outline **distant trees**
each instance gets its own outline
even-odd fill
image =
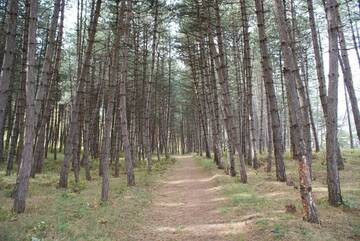
[[[245,161],[254,168],[258,168],[257,151],[262,152],[263,143],[267,143],[269,152],[266,170],[270,171],[272,152],[274,152],[277,181],[286,181],[284,155],[286,140],[290,140],[290,145],[293,156],[299,163],[300,191],[306,221],[320,223],[311,186],[312,178],[312,147],[318,152],[320,147],[316,122],[314,115],[310,84],[311,74],[316,71],[319,89],[319,94],[326,124],[328,159],[328,183],[333,183],[338,188],[338,171],[343,165],[337,137],[337,79],[328,82],[332,84],[327,94],[320,37],[312,1],[305,2],[308,12],[298,13],[295,1],[284,2],[275,0],[272,2],[255,0],[255,13],[248,7],[249,1],[242,1],[238,4],[231,4],[231,8],[214,0],[206,1],[189,1],[179,7],[179,15],[184,17],[181,22],[181,41],[184,61],[188,66],[191,74],[190,78],[195,98],[191,98],[195,107],[193,111],[199,116],[195,119],[202,128],[192,136],[186,136],[185,139],[196,139],[194,143],[207,152],[207,141],[212,143],[215,163],[220,167],[217,151],[219,132],[214,126],[215,103],[219,103],[224,134],[220,145],[226,148],[228,162],[226,170],[229,175],[235,176],[235,151],[237,151],[240,163],[240,180],[246,183]],[[273,6],[274,17],[269,21],[276,20],[277,30],[265,24],[269,19],[264,16],[269,4]],[[203,79],[208,79],[209,73],[216,73],[213,77],[221,95],[216,98],[210,84],[204,84]],[[249,15],[256,14],[258,39],[249,30]],[[346,48],[341,37],[341,30],[337,28],[339,36],[336,40],[336,45],[344,46],[339,50],[346,63]],[[312,43],[315,62],[313,66],[309,66],[310,59],[306,56],[308,42]],[[302,32],[305,28],[309,29],[312,38],[308,40],[303,38]],[[280,67],[279,72],[272,68],[271,62],[280,59]],[[308,27],[298,25],[297,21],[308,21]],[[332,113],[328,113],[329,104],[327,99],[330,94]],[[262,86],[256,78],[260,78],[264,84],[265,92],[262,91]],[[351,74],[345,80],[351,88]],[[260,47],[257,52],[254,43],[258,43]],[[279,111],[278,97],[282,99]],[[338,60],[333,60],[332,64],[339,64]],[[274,45],[281,51],[274,51]],[[262,74],[257,74],[256,70],[260,69]],[[329,185],[329,196],[332,189]],[[287,119],[287,111],[291,119]],[[276,86],[281,83],[281,89]],[[231,104],[236,100],[236,105]],[[207,99],[205,105],[203,99]],[[256,108],[260,105],[260,111]],[[203,93],[207,93],[204,98]]]
[[[247,168],[254,168],[260,172],[264,164],[264,150],[268,150],[265,170],[270,173],[274,156],[276,180],[287,182],[284,154],[288,148],[299,165],[300,191],[306,221],[319,223],[312,187],[312,149],[319,152],[325,131],[327,174],[330,205],[339,206],[342,202],[338,170],[344,168],[337,133],[342,126],[338,125],[338,107],[339,65],[343,75],[344,84],[351,108],[346,108],[350,135],[349,144],[356,147],[359,143],[360,123],[356,89],[357,82],[353,80],[353,67],[350,62],[350,50],[358,55],[357,21],[352,10],[353,3],[327,0],[321,5],[314,1],[244,0],[234,3],[215,0],[191,0],[173,4],[163,0],[141,1],[89,1],[77,0],[74,7],[77,12],[75,30],[64,31],[65,0],[55,0],[50,8],[42,2],[34,0],[15,1],[7,0],[7,11],[1,11],[0,54],[0,165],[6,160],[6,175],[17,174],[17,180],[13,194],[15,212],[24,213],[30,175],[33,179],[44,170],[44,160],[51,154],[61,162],[58,186],[66,189],[69,185],[69,171],[74,172],[74,186],[79,185],[84,171],[84,179],[91,181],[95,168],[102,179],[101,201],[109,200],[111,175],[118,177],[125,172],[128,186],[135,185],[134,168],[144,164],[149,174],[163,155],[197,153],[213,159],[218,168],[235,177],[239,168],[239,178],[242,183],[248,183]],[[329,53],[329,72],[327,77],[323,55]],[[351,124],[357,128],[358,140],[352,140]],[[322,109],[324,115],[314,112],[315,108]],[[60,159],[58,153],[64,153],[64,159]],[[323,47],[325,37],[329,44]]]

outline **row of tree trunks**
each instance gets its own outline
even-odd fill
[[[94,11],[94,15],[91,20],[88,32],[88,37],[86,50],[85,52],[83,64],[81,68],[81,72],[79,75],[78,85],[76,95],[74,98],[70,119],[71,122],[69,126],[68,134],[66,138],[64,158],[63,165],[60,174],[59,187],[67,188],[68,182],[68,169],[70,161],[72,160],[74,164],[74,169],[75,181],[78,182],[79,180],[79,164],[78,153],[77,149],[79,144],[79,130],[80,132],[79,121],[80,103],[83,97],[84,87],[85,81],[88,76],[92,51],[93,51],[94,40],[102,1],[100,0],[96,0]]]
[[[284,151],[282,140],[282,131],[278,107],[273,80],[272,73],[272,69],[270,61],[268,55],[267,43],[267,39],[265,29],[265,25],[263,3],[261,0],[256,0],[255,3],[257,19],[258,24],[259,40],[261,54],[262,58],[261,62],[262,66],[263,76],[270,113],[271,118],[272,132],[271,134],[273,138],[275,160],[276,174],[277,180],[284,182],[286,178],[285,168],[283,155]],[[269,165],[268,170],[270,169],[271,165]]]
[[[310,222],[319,223],[319,220],[313,195],[312,190],[310,172],[307,159],[308,155],[306,145],[304,138],[304,117],[302,111],[300,111],[300,102],[296,87],[297,79],[299,79],[299,72],[297,64],[294,58],[295,54],[291,45],[291,36],[289,36],[290,30],[284,15],[284,6],[282,0],[273,0],[273,5],[276,16],[277,27],[280,35],[282,52],[285,61],[284,72],[286,80],[286,85],[291,123],[293,131],[293,139],[295,146],[295,155],[299,163],[300,194],[304,210],[304,219]]]
[[[9,13],[6,18],[6,23],[5,30],[6,34],[4,50],[0,75],[0,138],[0,161],[3,157],[3,150],[4,142],[3,144],[4,127],[6,119],[6,107],[8,102],[9,94],[10,81],[12,73],[12,68],[15,55],[16,39],[16,24],[18,12],[18,0],[9,0],[7,12]]]

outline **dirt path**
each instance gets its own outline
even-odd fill
[[[237,234],[243,231],[245,224],[242,222],[232,222],[225,220],[219,212],[222,200],[221,193],[216,186],[214,180],[215,176],[204,170],[195,163],[191,156],[183,156],[177,158],[176,164],[165,173],[165,179],[156,190],[152,205],[146,213],[142,230],[135,235],[136,240],[185,240],[189,241],[202,240],[233,240]]]

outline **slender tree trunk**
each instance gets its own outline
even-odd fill
[[[305,57],[304,55],[305,63],[305,75],[304,79],[305,89],[306,98],[308,99],[309,103],[309,114],[311,126],[312,133],[314,138],[315,149],[316,153],[320,151],[320,147],[318,139],[318,136],[313,115],[312,107],[310,99],[309,90],[309,84],[308,69],[307,52],[305,52]]]
[[[359,66],[360,68],[360,55],[358,47],[358,44],[355,36],[355,32],[354,28],[353,21],[351,14],[349,5],[349,1],[345,1],[347,13],[347,15],[350,25],[351,32],[352,34],[352,38],[354,46],[354,47],[358,61]]]
[[[35,73],[36,57],[36,41],[37,19],[37,12],[38,6],[37,0],[30,0],[29,24],[28,33],[28,45],[27,58],[26,81],[26,110],[25,129],[24,146],[22,152],[22,159],[20,164],[19,171],[16,183],[14,197],[14,203],[13,207],[15,212],[20,213],[24,212],[25,210],[27,191],[28,193],[29,178],[31,170],[31,165],[33,157],[33,150],[35,126],[35,108],[34,104],[35,90],[35,81],[36,77]]]
[[[327,173],[327,178],[329,201],[330,205],[337,206],[341,204],[342,200],[340,186],[339,174],[336,157],[336,150],[337,145],[336,141],[337,129],[337,115],[338,93],[338,22],[337,9],[338,5],[337,0],[327,0],[326,2],[329,37],[329,84],[327,100],[328,108],[326,123],[326,151]]]
[[[271,114],[270,106],[270,102],[268,97],[266,102],[267,108],[268,117],[267,119],[268,125],[268,150],[267,165],[266,170],[267,172],[271,172],[272,165],[272,161],[273,143],[273,131],[271,122],[271,118],[269,114],[270,112]]]
[[[348,101],[348,96],[345,85],[344,87],[345,97],[346,109],[348,124],[349,132],[349,136],[350,148],[353,149],[354,147],[352,131],[351,121],[349,108]]]
[[[241,146],[237,134],[236,127],[234,124],[234,120],[232,107],[229,90],[229,83],[227,78],[224,54],[224,50],[222,33],[220,17],[220,13],[218,4],[218,0],[215,0],[214,5],[215,14],[216,18],[215,17],[216,22],[215,27],[217,38],[219,53],[217,53],[212,35],[212,31],[211,27],[210,18],[211,15],[209,5],[208,7],[207,22],[208,34],[208,38],[211,56],[215,63],[217,71],[219,82],[221,88],[224,114],[225,127],[227,131],[229,140],[234,147],[237,151],[239,156],[240,164],[240,176],[241,182],[246,183],[247,181],[247,177],[244,160],[242,154]],[[236,167],[232,167],[234,172]],[[233,172],[232,175],[236,175]]]
[[[152,3],[156,6],[153,7],[155,12],[154,13],[154,26],[153,30],[152,49],[152,53],[150,75],[148,83],[146,84],[145,103],[145,114],[144,118],[145,124],[144,129],[145,127],[144,138],[144,142],[146,154],[147,164],[147,171],[151,173],[152,165],[152,154],[150,136],[150,108],[152,92],[154,77],[155,59],[157,38],[158,16],[158,10],[159,6],[158,0],[156,0]]]
[[[336,11],[337,11],[338,30],[338,34],[340,49],[340,56],[344,66],[344,74],[343,72],[344,82],[346,87],[348,91],[350,102],[351,103],[354,120],[355,125],[357,133],[358,139],[360,142],[360,113],[357,100],[352,78],[352,73],[348,55],[347,50],[347,46],[345,36],[343,30],[341,19],[339,14],[339,10],[337,7]],[[329,15],[329,10],[327,10],[327,11]]]
[[[78,87],[77,94],[74,101],[73,107],[71,111],[71,121],[66,139],[64,159],[60,174],[59,186],[65,188],[67,187],[68,181],[68,169],[69,163],[72,159],[77,160],[73,150],[78,148],[78,140],[79,127],[78,123],[79,119],[79,105],[81,100],[82,94],[84,87],[85,78],[87,78],[88,71],[90,66],[90,62],[91,56],[93,49],[94,41],[98,20],[100,14],[101,0],[96,0],[96,4],[95,8],[94,15],[91,22],[90,22],[88,38],[88,44],[85,53],[83,65],[80,76]],[[76,161],[74,170],[75,176],[75,180],[78,181],[78,164]]]
[[[12,73],[12,68],[15,55],[16,39],[16,24],[18,12],[18,0],[9,0],[8,3],[7,10],[6,25],[5,29],[6,33],[4,52],[1,69],[0,76],[0,162],[3,157],[3,142],[4,128],[6,117],[6,107],[8,102],[10,81]]]
[[[258,165],[256,149],[256,141],[255,124],[253,106],[252,83],[251,55],[250,50],[249,30],[248,18],[246,8],[246,4],[245,0],[240,0],[240,6],[242,18],[243,32],[244,55],[244,59],[243,64],[244,62],[245,79],[247,90],[247,99],[246,103],[248,115],[249,121],[248,119],[249,127],[249,137],[251,137],[249,144],[249,155],[248,157],[251,161],[252,166],[256,169],[258,168]]]
[[[294,133],[293,137],[295,145],[296,158],[298,159],[299,163],[300,193],[305,214],[304,219],[309,222],[315,223],[319,223],[319,220],[313,195],[312,191],[310,171],[308,167],[307,150],[304,139],[303,126],[303,115],[300,109],[299,97],[296,88],[296,78],[299,78],[299,70],[294,58],[295,55],[291,46],[291,37],[289,36],[290,30],[285,20],[284,11],[284,6],[282,0],[273,0],[273,5],[275,12],[278,31],[280,35],[282,52],[285,60],[285,67],[284,71],[287,81],[286,85],[288,92],[288,101],[289,105],[291,122],[293,126]]]
[[[258,25],[259,37],[260,50],[262,58],[261,62],[267,98],[270,112],[272,129],[272,134],[274,147],[275,161],[276,172],[277,180],[282,182],[286,181],[285,165],[283,157],[284,149],[282,141],[282,131],[280,119],[273,80],[271,63],[270,63],[267,46],[267,39],[265,29],[265,24],[263,4],[262,0],[255,0],[256,12]]]
[[[125,24],[124,36],[123,59],[124,59],[123,63],[121,76],[120,83],[119,88],[120,86],[119,94],[120,92],[120,103],[119,108],[121,124],[121,137],[123,144],[125,154],[125,158],[127,178],[127,183],[129,187],[135,185],[135,179],[133,167],[133,159],[131,151],[131,147],[129,139],[129,135],[127,119],[126,104],[126,84],[127,80],[128,60],[128,54],[129,32],[130,23],[132,12],[132,1],[127,1],[126,13],[124,22]]]

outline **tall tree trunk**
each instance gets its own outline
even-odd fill
[[[144,119],[145,123],[144,128],[145,128],[144,137],[144,142],[146,154],[147,164],[147,171],[151,173],[152,165],[152,151],[150,137],[150,109],[153,84],[154,79],[155,59],[157,43],[157,39],[158,17],[158,13],[159,5],[158,0],[156,0],[152,3],[156,6],[153,6],[154,10],[154,21],[152,45],[151,65],[149,81],[146,83],[145,104],[145,113]]]
[[[20,165],[19,171],[16,182],[14,197],[14,203],[13,207],[16,213],[20,213],[24,212],[26,203],[26,198],[28,190],[30,171],[31,173],[31,165],[33,157],[33,150],[35,126],[35,108],[34,104],[36,77],[35,71],[36,59],[36,41],[37,19],[37,12],[38,6],[37,0],[30,0],[29,24],[28,33],[28,45],[27,58],[26,81],[26,110],[25,129],[24,146],[22,152],[22,159]]]
[[[0,75],[0,162],[3,157],[3,142],[4,128],[6,117],[6,107],[8,102],[10,81],[12,73],[12,69],[15,53],[16,41],[16,24],[18,12],[18,0],[8,0],[6,23],[6,28],[5,26],[6,35],[4,51]]]
[[[286,179],[285,166],[283,157],[284,149],[282,141],[282,131],[280,119],[276,97],[273,79],[272,74],[272,69],[271,64],[269,58],[267,46],[267,39],[265,29],[265,24],[263,4],[263,0],[255,0],[256,11],[258,26],[259,38],[260,50],[262,58],[261,62],[266,92],[271,119],[272,133],[274,148],[275,161],[276,171],[277,180],[284,182]]]
[[[249,135],[248,135],[251,139],[249,137],[249,150],[248,148],[249,153],[248,157],[252,165],[256,170],[258,167],[256,148],[256,139],[255,126],[253,102],[252,85],[252,79],[251,58],[250,45],[249,34],[250,36],[249,29],[248,18],[246,8],[246,4],[245,0],[240,0],[240,6],[242,19],[243,33],[244,54],[243,58],[244,58],[243,64],[244,64],[245,77],[244,82],[246,82],[247,94],[247,99],[246,103],[247,111],[247,117],[249,125]]]
[[[78,145],[77,142],[79,131],[79,106],[81,100],[82,94],[84,87],[85,78],[87,78],[88,72],[90,65],[90,61],[93,48],[95,35],[102,1],[100,0],[94,0],[96,3],[93,19],[92,17],[89,28],[88,40],[87,42],[88,44],[85,53],[83,65],[82,65],[80,77],[78,85],[77,94],[74,101],[73,107],[71,111],[71,122],[69,128],[68,134],[66,138],[66,143],[64,157],[63,165],[61,169],[60,175],[59,186],[65,188],[67,187],[68,181],[68,167],[69,163],[72,159],[76,160],[73,149],[76,149]],[[78,166],[76,162],[74,173],[75,173],[75,180],[78,181]]]
[[[312,107],[310,98],[309,89],[309,72],[308,67],[307,52],[305,49],[305,57],[304,55],[305,63],[305,75],[304,79],[305,89],[306,98],[308,99],[309,105],[309,114],[311,126],[312,133],[314,138],[315,149],[316,153],[320,151],[320,147],[318,139],[318,135],[317,132],[313,115]]]
[[[338,93],[338,26],[338,19],[337,12],[338,4],[336,0],[327,0],[326,2],[329,37],[329,83],[327,100],[328,110],[326,122],[326,151],[327,173],[327,178],[329,201],[330,205],[337,206],[341,204],[342,200],[340,186],[339,174],[336,157],[337,145],[336,141],[337,129],[337,115]]]
[[[219,82],[221,88],[223,105],[224,116],[225,126],[228,136],[229,140],[234,147],[237,151],[239,156],[240,164],[240,176],[241,182],[246,183],[247,181],[247,176],[245,167],[245,163],[243,157],[240,143],[237,134],[236,127],[234,123],[234,120],[232,107],[229,90],[229,83],[227,78],[225,62],[223,41],[221,25],[220,17],[220,13],[218,4],[218,0],[215,0],[214,5],[216,20],[215,28],[217,37],[218,47],[219,52],[217,53],[212,35],[212,30],[210,20],[210,7],[208,6],[207,22],[208,34],[208,38],[211,57],[213,59],[216,66]],[[233,167],[233,172],[235,171],[235,167]],[[233,176],[236,173],[232,173]]]
[[[338,8],[336,8],[337,13],[338,29],[338,34],[340,49],[340,56],[344,66],[344,71],[343,75],[344,79],[344,82],[348,91],[350,102],[351,103],[354,120],[355,125],[357,133],[358,139],[360,142],[360,113],[357,100],[352,78],[352,73],[348,55],[347,50],[347,46],[346,41]],[[327,11],[329,15],[330,14],[328,9]]]
[[[346,109],[347,119],[348,121],[349,135],[350,148],[353,149],[354,147],[352,131],[351,121],[349,108],[348,101],[348,96],[345,85],[344,87],[345,97]]]
[[[355,36],[355,32],[354,28],[353,21],[351,14],[349,5],[349,1],[345,1],[347,13],[347,15],[350,25],[351,32],[352,34],[352,38],[354,46],[354,47],[358,61],[359,66],[360,68],[360,55],[358,47],[358,44]]]
[[[305,214],[304,219],[309,222],[315,223],[319,223],[319,220],[313,195],[312,191],[311,182],[310,171],[308,167],[307,150],[304,139],[303,126],[303,115],[300,109],[300,105],[299,98],[296,87],[296,79],[300,76],[297,64],[294,58],[295,54],[291,46],[291,37],[289,36],[290,30],[286,22],[284,14],[284,6],[282,0],[273,0],[273,5],[275,12],[278,31],[280,35],[282,52],[285,60],[285,67],[284,71],[287,81],[286,85],[287,89],[291,123],[292,123],[294,133],[293,137],[295,145],[296,158],[299,160],[299,165],[300,193]]]
[[[129,33],[130,23],[132,12],[132,1],[127,1],[126,13],[124,21],[125,26],[124,35],[123,60],[122,70],[121,75],[119,87],[120,101],[119,105],[121,132],[121,139],[122,139],[125,156],[126,169],[127,179],[127,183],[129,187],[135,185],[135,179],[133,167],[133,157],[131,151],[131,147],[129,139],[129,135],[127,119],[128,119],[126,109],[126,87],[128,64],[128,53]]]

